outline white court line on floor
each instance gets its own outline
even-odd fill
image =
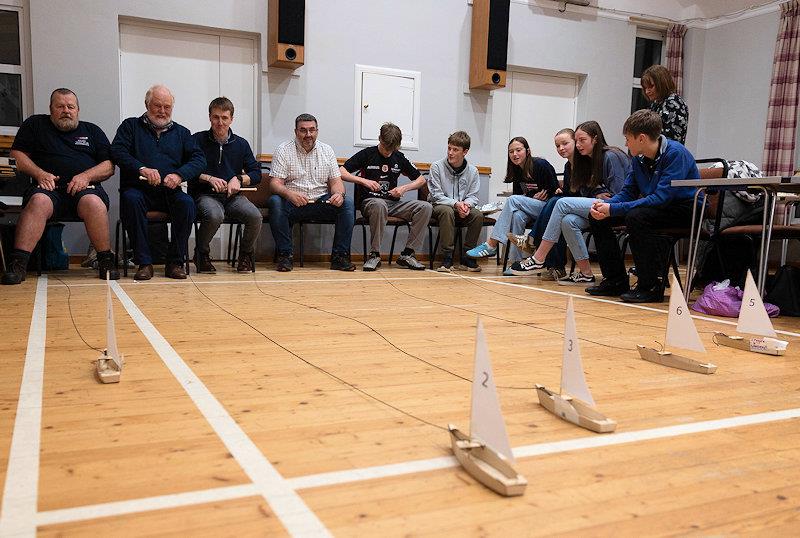
[[[384,280],[403,281],[445,279],[445,275],[431,271],[425,271],[430,276],[406,277],[393,277],[389,276],[381,277],[348,277],[317,279],[274,279],[260,280],[247,277],[235,280],[200,280],[194,279],[194,283],[199,285],[244,284],[253,285],[254,281],[260,284],[282,284],[305,283],[338,284],[345,282],[383,282]],[[169,279],[140,282],[125,279],[117,281],[120,285],[131,286],[170,286],[193,285],[192,281]],[[93,282],[89,283],[69,283],[70,287],[90,287],[105,286],[104,282]],[[51,284],[52,287],[63,287],[63,284]]]
[[[238,463],[255,485],[258,493],[265,499],[279,520],[292,536],[329,536],[327,529],[295,491],[288,486],[286,481],[208,389],[115,280],[110,285],[123,306],[165,364],[182,386]]]
[[[484,282],[490,282],[501,285],[542,292],[566,297],[570,296],[574,298],[589,301],[598,302],[659,313],[668,314],[668,310],[632,303],[627,303],[620,301],[587,295],[588,294],[576,294],[562,291],[543,288],[500,280],[494,280],[494,278],[515,278],[513,277],[489,276],[485,277],[473,277],[454,275],[449,275],[454,278],[461,278],[471,280],[478,280]],[[691,317],[695,319],[723,324],[726,325],[736,326],[738,322],[709,317],[700,315],[692,314]],[[789,336],[800,337],[800,333],[776,329],[777,333]]]
[[[791,419],[800,418],[800,408],[713,420],[620,433],[596,435],[567,440],[521,446],[513,449],[514,457],[523,458],[593,448],[706,432]],[[336,485],[379,478],[393,477],[459,466],[457,460],[451,456],[422,460],[418,460],[395,464],[309,475],[288,479],[288,485],[297,490]]]
[[[239,485],[136,499],[40,512],[36,517],[36,522],[38,526],[68,523],[78,521],[125,515],[135,513],[175,508],[231,500],[260,495],[260,491],[254,483]]]
[[[0,517],[0,537],[32,537],[36,535],[35,516],[37,511],[43,387],[47,316],[47,275],[38,278],[19,396],[10,449]]]
[[[673,437],[800,418],[800,408],[756,414],[612,434],[593,435],[567,440],[520,446],[512,450],[517,458],[523,458]],[[230,500],[258,495],[259,491],[255,483],[204,490],[56,510],[38,513],[37,520],[39,525],[69,522],[155,510],[197,505],[215,501]],[[340,485],[376,479],[402,476],[457,467],[459,462],[452,456],[434,458],[377,466],[315,474],[286,479],[287,485],[295,490],[300,490]]]

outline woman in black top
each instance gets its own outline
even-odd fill
[[[668,70],[663,65],[653,65],[646,69],[640,78],[643,94],[650,103],[650,109],[658,113],[662,120],[663,127],[662,132],[666,137],[685,144],[688,121],[688,108],[681,96],[676,93],[676,85]]]

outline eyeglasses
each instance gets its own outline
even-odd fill
[[[316,133],[318,128],[314,127],[310,127],[312,128],[299,128],[298,127],[297,132],[303,135],[311,134],[312,135]]]

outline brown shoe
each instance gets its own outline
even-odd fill
[[[237,272],[241,273],[245,273],[254,272],[254,266],[251,254],[240,254],[237,265]]]
[[[150,280],[153,276],[154,273],[152,264],[140,264],[138,269],[134,276],[134,280],[141,281]]]
[[[182,265],[178,264],[167,264],[165,267],[165,276],[169,278],[176,279],[186,279],[187,277],[186,273]]]

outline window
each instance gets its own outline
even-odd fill
[[[635,49],[635,54],[632,95],[631,104],[631,114],[637,110],[648,108],[649,104],[642,93],[640,77],[647,68],[653,65],[662,63],[664,48],[664,35],[658,31],[639,29],[637,33]]]
[[[14,134],[24,118],[24,108],[25,82],[23,78],[23,60],[21,40],[21,10],[15,6],[0,5],[0,134]]]

